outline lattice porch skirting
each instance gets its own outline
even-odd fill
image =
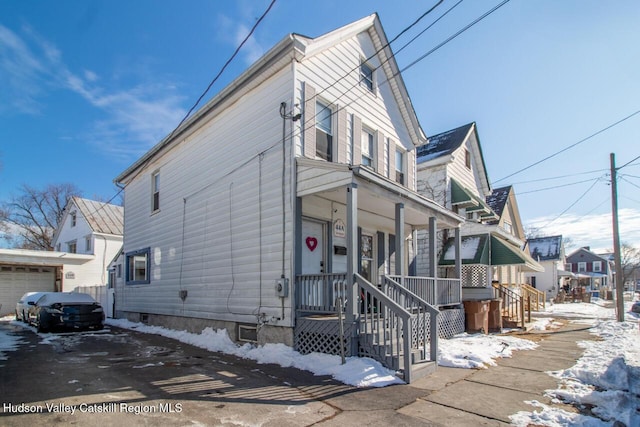
[[[344,340],[340,339],[339,326],[338,317],[303,317],[297,319],[296,326],[294,331],[295,349],[302,354],[308,354],[314,352],[337,355],[341,354],[340,346],[342,345],[345,356],[358,356],[352,353],[352,348],[358,348],[353,346],[351,341],[354,334],[354,325],[346,322],[344,324]]]
[[[447,339],[465,331],[465,314],[463,308],[455,308],[451,309],[445,309],[441,310],[438,316],[438,334],[440,338]]]

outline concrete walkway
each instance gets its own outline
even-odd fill
[[[534,400],[572,412],[578,412],[573,406],[554,403],[544,395],[545,390],[557,388],[557,381],[544,372],[570,368],[583,353],[576,342],[596,339],[589,331],[586,325],[568,323],[556,331],[529,333],[521,337],[534,339],[540,345],[536,350],[514,352],[512,358],[498,359],[497,366],[484,370],[475,370],[439,367],[433,375],[419,380],[410,385],[392,386],[377,390],[369,390],[324,400],[338,411],[332,419],[322,421],[319,425],[381,425],[481,426],[501,426],[510,424],[509,416],[520,411],[532,411],[536,408],[524,402]]]

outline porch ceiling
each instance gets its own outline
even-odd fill
[[[346,191],[347,185],[354,183],[358,185],[358,209],[374,213],[393,220],[395,216],[395,205],[402,202],[405,207],[405,223],[420,228],[427,227],[431,216],[436,218],[440,228],[455,228],[460,226],[464,219],[431,200],[392,181],[363,166],[354,166],[307,159],[297,158],[297,197],[314,195],[342,204],[346,203]]]

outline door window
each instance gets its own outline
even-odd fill
[[[372,272],[373,262],[373,236],[371,235],[362,234],[361,239],[361,247],[360,251],[361,255],[361,276],[373,284],[373,276]]]

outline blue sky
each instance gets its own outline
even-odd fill
[[[640,124],[640,113],[536,166],[505,179],[501,179],[579,141],[640,110],[640,2],[633,0],[512,0],[485,19],[402,74],[422,126],[428,136],[476,121],[486,164],[493,187],[514,184],[524,225],[546,226],[544,233],[569,235],[577,246],[612,248],[610,187],[608,183],[609,153],[615,153],[618,167],[640,156],[636,130]],[[112,179],[175,127],[210,82],[270,1],[100,0],[0,1],[0,200],[5,200],[23,184],[41,187],[50,183],[74,182],[87,197],[109,199],[117,192]],[[208,94],[208,99],[290,31],[315,37],[377,11],[390,40],[437,1],[278,1],[239,55]],[[402,69],[500,2],[496,0],[466,0],[396,57]],[[619,195],[621,239],[640,248],[640,159],[620,170]],[[446,0],[423,24],[393,45],[394,51],[458,1]]]

